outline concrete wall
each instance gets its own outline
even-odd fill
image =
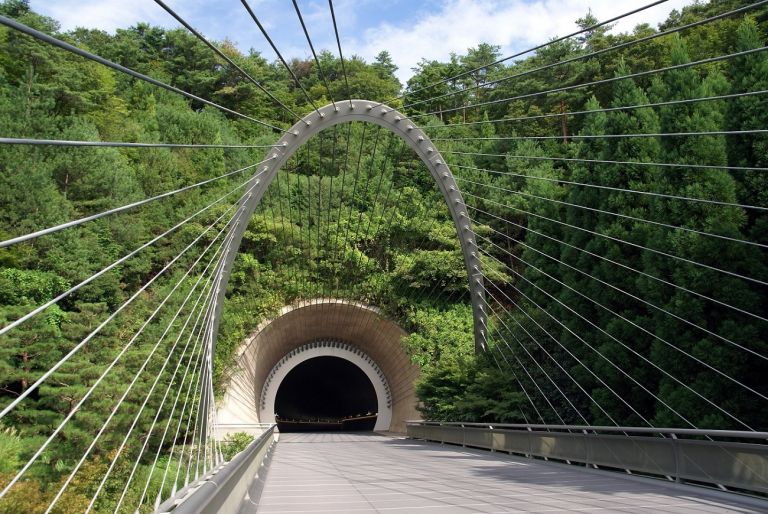
[[[391,391],[393,400],[391,431],[405,433],[405,420],[419,419],[413,385],[419,374],[418,367],[411,364],[399,340],[406,334],[399,326],[379,315],[376,309],[362,304],[325,298],[284,308],[279,317],[264,323],[247,339],[238,351],[238,367],[231,374],[225,396],[218,410],[218,420],[222,433],[237,431],[259,422],[258,401],[265,381],[271,370],[283,356],[292,350],[317,339],[328,338],[339,340],[357,346],[373,359],[385,375]]]

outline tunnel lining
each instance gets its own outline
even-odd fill
[[[408,334],[374,306],[348,300],[331,298],[315,298],[284,306],[274,318],[263,320],[238,348],[236,361],[226,372],[224,397],[217,403],[218,433],[221,437],[238,432],[261,433],[263,420],[259,416],[259,401],[267,376],[278,361],[289,352],[309,342],[322,339],[340,340],[357,346],[374,360],[383,372],[390,386],[392,397],[392,420],[388,431],[404,433],[406,421],[420,419],[420,414],[416,408],[418,401],[415,395],[414,384],[419,375],[419,366],[412,362],[400,340]]]
[[[323,339],[295,348],[282,357],[272,369],[266,379],[259,400],[259,419],[264,423],[275,423],[275,401],[280,385],[287,375],[298,365],[313,358],[326,356],[342,358],[356,365],[367,375],[376,392],[378,412],[374,431],[389,430],[392,418],[392,394],[386,377],[377,364],[369,355],[357,346],[336,339]]]

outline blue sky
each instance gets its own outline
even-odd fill
[[[333,0],[345,55],[357,54],[370,61],[380,50],[389,50],[400,69],[397,76],[404,82],[411,74],[410,69],[422,58],[446,60],[451,52],[462,53],[481,42],[500,45],[505,56],[575,30],[574,21],[591,9],[598,19],[606,19],[649,3],[650,0]],[[143,21],[167,27],[176,27],[175,21],[152,0],[30,0],[32,8],[60,21],[64,30],[82,26],[112,31]],[[229,38],[243,50],[255,48],[271,61],[275,56],[238,0],[165,0],[167,4],[208,37],[218,40]],[[304,58],[311,56],[290,0],[249,0],[251,6],[285,56]],[[298,0],[316,48],[336,49],[327,0]],[[616,30],[629,30],[639,22],[657,23],[664,20],[671,10],[689,4],[693,0],[668,0],[667,2],[631,17],[618,26]]]

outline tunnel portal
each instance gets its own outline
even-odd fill
[[[412,363],[401,342],[406,333],[374,307],[350,301],[322,298],[285,306],[275,318],[264,320],[238,349],[235,365],[229,370],[223,399],[217,405],[218,430],[221,437],[238,432],[261,433],[261,423],[277,423],[276,413],[284,419],[310,417],[337,418],[371,412],[375,415],[373,430],[404,432],[406,420],[419,419],[414,384],[420,370]],[[340,376],[341,392],[329,390],[313,400],[316,391],[324,387],[322,376]],[[352,364],[349,372],[327,367],[324,362],[346,367],[344,362],[323,359],[319,357],[335,357]],[[350,400],[327,402],[333,396],[342,399],[353,390],[358,392]],[[359,385],[360,370],[368,378],[364,386]],[[375,393],[375,405],[369,398],[371,383]],[[359,429],[348,421],[345,430]],[[291,386],[296,368],[297,386]],[[312,361],[304,372],[302,363]],[[281,387],[286,379],[289,385]]]
[[[392,395],[387,378],[372,358],[357,346],[335,339],[321,339],[301,346],[289,352],[275,364],[265,381],[259,403],[261,419],[269,423],[280,422],[280,430],[357,430],[361,429],[386,430],[390,427],[392,415]],[[284,390],[283,383],[300,368]],[[304,426],[302,422],[309,423],[313,415],[318,423]],[[282,403],[278,408],[278,395],[282,390]],[[373,427],[369,427],[368,421],[373,421]],[[373,399],[369,398],[372,387]],[[321,424],[321,416],[326,416]]]
[[[311,358],[299,364],[288,373],[279,385],[275,400],[275,416],[280,432],[303,431],[350,431],[373,430],[376,422],[378,405],[375,388],[363,370],[348,360],[338,357],[323,356]]]

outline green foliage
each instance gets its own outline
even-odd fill
[[[232,458],[245,449],[253,442],[255,438],[253,435],[243,432],[236,432],[227,435],[221,442],[222,450],[225,460],[230,461]]]
[[[76,413],[0,506],[2,512],[43,512],[100,429],[105,429],[53,511],[83,511],[112,460],[116,463],[94,510],[113,511],[127,483],[124,505],[138,505],[146,482],[142,511],[149,511],[162,486],[164,498],[179,485],[174,479],[161,486],[163,474],[187,473],[178,454],[186,435],[178,434],[173,458],[170,434],[161,441],[162,427],[193,424],[200,399],[194,391],[185,412],[161,410],[156,421],[137,410],[146,401],[146,414],[159,409],[163,390],[184,391],[200,376],[194,367],[184,380],[172,374],[199,355],[199,345],[190,344],[182,360],[180,350],[193,337],[175,337],[200,290],[191,291],[207,262],[202,261],[161,309],[154,310],[232,213],[226,210],[243,193],[242,182],[256,170],[250,168],[230,177],[126,212],[0,250],[0,323],[4,326],[95,273],[225,194],[232,193],[219,204],[2,337],[0,352],[0,408],[7,405],[88,336],[88,342],[7,416],[11,427],[0,434],[2,487],[77,405]],[[275,316],[284,305],[336,289],[343,296],[377,304],[405,324],[412,298],[443,282],[459,302],[466,298],[466,278],[452,223],[427,170],[388,133],[355,124],[317,137],[281,172],[247,228],[228,288],[213,363],[217,393],[244,338],[262,321]],[[0,131],[7,136],[66,140],[270,145],[276,135],[252,123],[238,120],[7,29],[0,29]],[[0,145],[0,237],[4,240],[245,168],[265,159],[264,149],[178,149],[82,148]],[[192,93],[283,127],[296,121],[185,30],[138,25],[112,34],[83,28],[62,34],[55,21],[34,13],[23,0],[0,2],[1,13]],[[295,112],[306,112],[311,106],[279,64],[268,62],[257,53],[243,54],[227,40],[219,47]],[[370,65],[357,57],[346,62],[351,96],[384,101],[400,93],[392,58],[384,51]],[[89,334],[221,215],[223,220],[94,337]],[[314,62],[296,60],[293,68],[317,104],[329,101]],[[319,55],[333,92],[347,91],[339,59],[328,51]],[[229,457],[243,448],[249,440],[239,435],[225,444]],[[123,436],[132,425],[135,430],[118,455]],[[446,281],[439,270],[447,264],[454,269]],[[102,380],[101,374],[118,355],[120,359]],[[130,382],[134,384],[122,403],[118,403]],[[187,292],[192,294],[189,305],[180,304]],[[200,331],[190,323],[183,335]],[[173,321],[173,330],[166,336],[163,329]]]
[[[450,421],[505,422],[521,421],[522,412],[520,404],[522,395],[510,381],[510,375],[496,367],[488,359],[474,356],[474,341],[472,335],[472,318],[471,309],[462,305],[456,305],[447,310],[417,309],[410,313],[409,318],[413,324],[411,334],[403,341],[412,361],[420,367],[421,374],[416,384],[416,393],[420,401],[419,409],[425,419]]]
[[[686,352],[763,392],[766,363],[732,352],[725,339],[766,355],[767,327],[721,303],[758,313],[766,312],[766,288],[713,272],[713,266],[768,281],[765,256],[757,250],[706,238],[692,230],[768,244],[768,214],[733,205],[768,205],[766,174],[732,167],[768,167],[768,135],[613,138],[620,134],[764,129],[768,125],[766,95],[631,109],[619,107],[768,89],[768,57],[762,52],[720,63],[627,80],[629,74],[765,46],[765,15],[754,18],[728,19],[589,59],[576,57],[655,33],[655,28],[640,24],[631,35],[602,28],[540,49],[528,58],[497,64],[499,47],[483,43],[445,61],[420,61],[400,103],[409,114],[433,113],[418,120],[440,143],[469,205],[494,316],[489,320],[492,352],[476,357],[463,256],[441,195],[423,164],[385,130],[355,122],[315,136],[278,174],[247,227],[230,279],[213,362],[217,394],[244,338],[288,303],[335,295],[376,305],[410,333],[402,343],[421,372],[416,388],[424,418],[455,421],[603,423],[681,425],[683,418],[701,427],[744,428],[701,401],[695,390],[759,428],[768,427],[768,415],[728,379],[686,359]],[[187,143],[272,144],[277,136],[257,125],[238,120],[4,28],[0,30],[0,133],[9,137]],[[83,511],[112,459],[119,459],[95,510],[113,512],[136,459],[138,464],[123,505],[137,505],[147,482],[142,511],[151,511],[156,495],[167,496],[175,485],[161,476],[187,473],[148,415],[135,416],[156,377],[160,379],[146,412],[160,408],[159,389],[185,390],[157,358],[150,360],[120,410],[116,402],[149,355],[172,355],[173,339],[161,337],[176,308],[189,315],[181,300],[201,274],[201,265],[126,351],[123,358],[0,507],[3,512],[42,512],[112,411],[113,418],[54,512]],[[0,239],[4,240],[250,166],[266,157],[261,149],[111,149],[0,145]],[[236,188],[251,171],[79,227],[0,250],[0,324],[6,325]],[[19,395],[179,253],[239,196],[240,188],[224,202],[3,337],[0,346],[0,408]],[[232,109],[287,128],[295,120],[186,31],[140,24],[111,34],[83,28],[62,34],[56,21],[32,12],[26,0],[5,0],[0,13]],[[0,486],[4,485],[74,407],[192,263],[186,255],[11,414],[0,432]],[[324,50],[318,55],[333,94],[385,102],[401,94],[392,57],[384,50],[370,64],[355,56],[346,61],[349,89],[335,54]],[[218,47],[295,112],[309,112],[310,105],[280,64],[224,41]],[[290,64],[314,102],[330,101],[314,61],[297,59]],[[693,22],[744,2],[700,2],[673,14],[663,27]],[[251,436],[234,433],[223,446],[229,459],[249,444]],[[189,423],[195,410],[184,413],[162,411],[156,425]],[[136,435],[117,456],[115,450],[136,418]],[[593,89],[567,87],[615,77],[621,79]],[[622,161],[624,165],[561,161],[557,158]],[[523,142],[505,137],[554,135],[556,139]],[[670,197],[692,196],[721,203],[682,203]],[[674,173],[641,162],[679,163]],[[672,231],[641,219],[683,226],[690,231]],[[222,221],[195,247],[211,242]],[[584,28],[596,22],[589,14],[576,22]],[[683,166],[691,163],[711,165],[705,172]],[[683,384],[648,364],[657,363]],[[529,95],[547,89],[561,89],[548,95]],[[181,435],[178,447],[193,450]]]
[[[0,474],[9,473],[17,469],[21,464],[22,442],[18,430],[12,427],[5,427],[0,424]]]
[[[11,268],[0,269],[0,304],[40,303],[49,300],[69,287],[68,282],[56,274],[44,272],[23,270]]]
[[[499,315],[490,330],[497,363],[517,377],[505,387],[528,396],[519,417],[540,422],[567,423],[687,425],[716,428],[745,428],[711,404],[723,407],[754,428],[768,426],[766,411],[741,398],[746,393],[729,376],[766,395],[758,378],[768,371],[764,360],[753,358],[746,352],[766,353],[766,324],[744,312],[764,316],[766,289],[732,274],[767,279],[765,253],[753,246],[716,240],[697,231],[766,244],[765,172],[732,168],[766,167],[766,98],[767,61],[764,51],[728,60],[720,65],[686,67],[624,80],[629,75],[765,46],[765,9],[760,7],[744,18],[727,17],[672,36],[625,46],[632,39],[656,34],[654,27],[639,25],[632,34],[616,33],[605,27],[547,46],[512,64],[488,67],[485,77],[472,76],[470,62],[493,62],[492,49],[482,46],[444,62],[420,62],[406,90],[406,108],[432,126],[465,194],[472,219],[481,225],[478,234],[485,269],[502,272],[487,289]],[[445,419],[458,415],[466,391],[483,381],[462,360],[448,359],[421,386],[427,413]],[[665,30],[748,5],[737,0],[725,2],[700,2],[674,12],[661,28]],[[685,132],[759,131],[747,134],[620,138],[615,136]],[[685,100],[751,92],[735,99],[675,103]],[[623,47],[588,60],[579,56],[618,45]],[[415,284],[428,278],[430,263],[421,268],[426,276],[407,275]],[[590,14],[576,22],[584,29],[598,21]],[[611,79],[609,83],[590,88],[568,86]],[[647,163],[676,164],[680,167],[654,167]],[[464,72],[455,82],[439,80]],[[400,263],[406,272],[414,256]],[[689,168],[685,164],[708,165],[709,169]],[[706,200],[701,202],[682,201],[679,196]],[[660,107],[627,107],[665,102]],[[427,351],[422,362],[437,357]],[[483,84],[500,78],[491,89]],[[504,118],[509,122],[483,123]]]

